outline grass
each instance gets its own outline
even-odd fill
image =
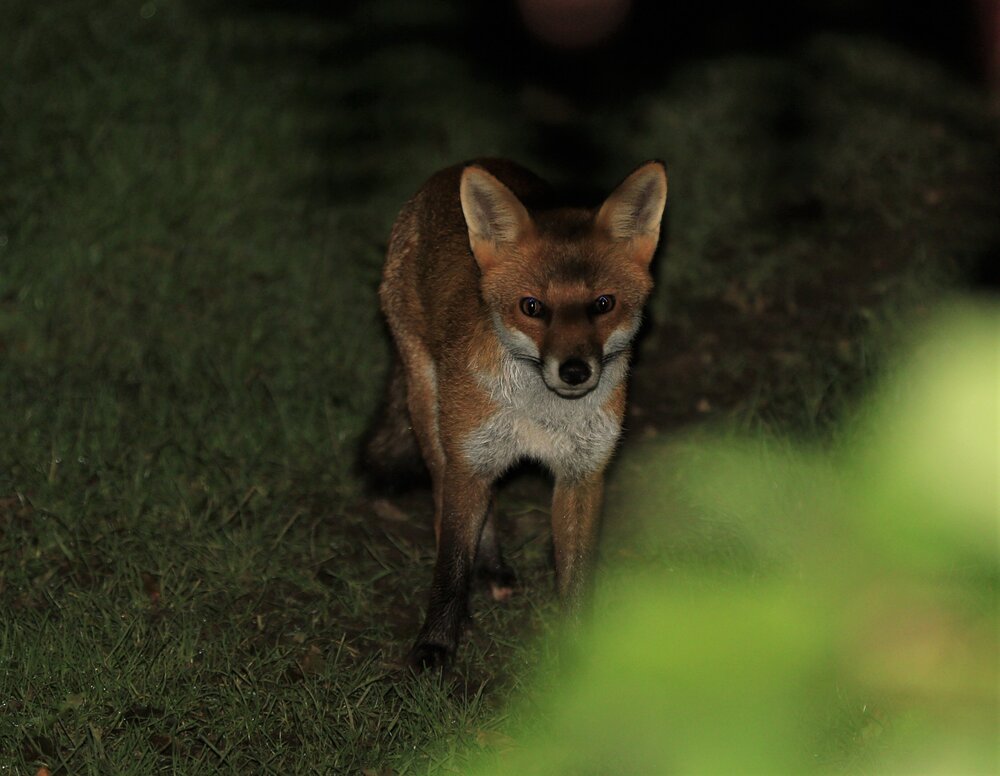
[[[400,205],[434,169],[480,154],[510,155],[569,185],[605,190],[642,158],[665,157],[672,171],[669,234],[636,393],[658,427],[672,425],[642,380],[659,380],[674,335],[696,337],[723,297],[734,331],[745,331],[759,311],[803,305],[832,284],[843,285],[841,318],[792,329],[789,367],[742,393],[746,365],[768,370],[728,339],[696,390],[718,388],[745,422],[819,428],[820,404],[840,415],[873,367],[865,357],[910,308],[931,302],[968,261],[997,244],[993,126],[980,95],[934,65],[873,39],[817,36],[788,57],[727,54],[690,62],[596,110],[541,83],[519,87],[491,75],[459,41],[464,22],[457,5],[378,2],[327,15],[197,3],[63,0],[42,5],[12,0],[0,17],[0,407],[0,773],[28,773],[44,764],[54,773],[425,772],[497,746],[511,718],[505,704],[549,647],[530,638],[551,632],[556,611],[547,559],[544,487],[531,477],[515,483],[501,503],[524,593],[508,608],[476,600],[477,615],[453,675],[404,679],[397,664],[420,622],[433,545],[426,493],[375,508],[352,470],[356,442],[378,401],[388,350],[374,297],[388,229]],[[574,166],[538,145],[542,132],[575,133],[604,152]],[[811,339],[817,330],[846,341],[847,358],[831,360]],[[805,115],[786,122],[789,105],[805,107]]]

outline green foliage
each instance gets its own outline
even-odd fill
[[[1000,580],[998,475],[1000,471],[1000,369],[1000,308],[966,304],[935,320],[918,339],[915,354],[884,384],[845,442],[833,453],[799,449],[776,440],[698,439],[628,453],[624,464],[629,472],[615,504],[625,522],[644,521],[644,529],[618,543],[618,557],[605,574],[593,624],[564,648],[570,656],[522,738],[476,773],[798,773],[859,768],[878,773],[992,773],[997,769],[998,674],[996,617]],[[692,532],[755,560],[743,566],[693,557],[684,545]]]

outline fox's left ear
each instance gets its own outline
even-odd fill
[[[597,213],[596,222],[598,228],[603,230],[615,241],[628,242],[634,261],[647,267],[656,249],[667,193],[667,177],[664,164],[659,161],[650,161],[640,166],[625,179],[606,200]]]

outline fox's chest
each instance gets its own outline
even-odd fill
[[[544,464],[557,475],[578,476],[603,468],[617,441],[620,431],[619,423],[601,410],[569,419],[542,419],[514,411],[504,410],[495,414],[469,436],[465,443],[466,454],[473,467],[484,474],[498,476],[522,459],[531,459]]]
[[[502,394],[497,409],[465,441],[465,451],[470,464],[485,475],[498,476],[522,459],[534,460],[548,467],[554,474],[575,477],[602,469],[611,455],[620,434],[620,424],[617,418],[603,408],[600,394],[579,399],[563,399],[544,388],[521,386],[521,389]]]

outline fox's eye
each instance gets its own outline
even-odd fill
[[[542,302],[533,297],[523,297],[520,302],[520,308],[523,314],[533,318],[542,316],[545,308]]]
[[[611,295],[600,295],[593,303],[591,308],[593,313],[598,315],[608,313],[614,308],[615,302],[615,297]]]

